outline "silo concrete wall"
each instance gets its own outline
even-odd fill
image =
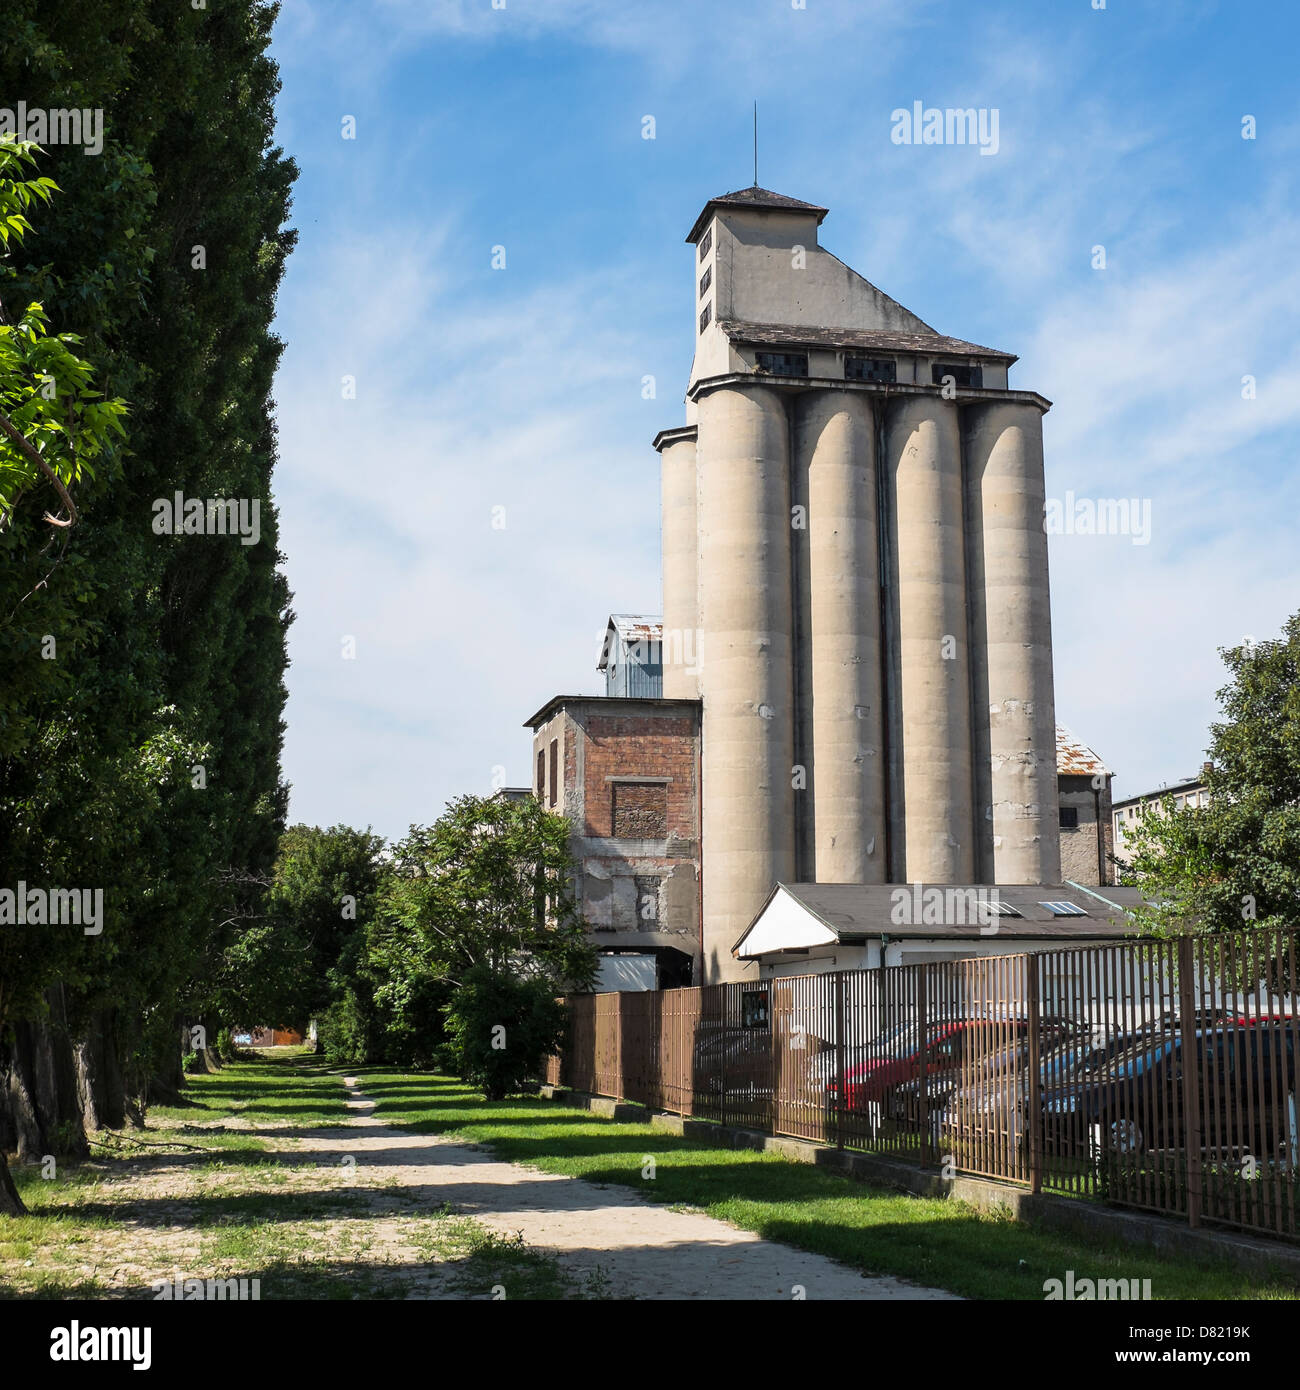
[[[687,437],[666,443],[661,451],[663,628],[663,693],[666,698],[696,698],[699,692],[697,655],[699,650],[697,500],[696,441]]]
[[[992,878],[995,883],[1059,883],[1060,865],[1052,648],[1046,535],[1043,522],[1045,494],[1041,411],[1029,403],[992,402],[963,407],[974,634],[983,641],[974,681],[982,741],[987,747],[986,804],[978,812],[991,826]]]
[[[791,880],[794,868],[793,760],[793,682],[789,428],[781,396],[759,386],[711,391],[698,400],[699,621],[706,635],[701,651],[705,973],[709,982],[742,977],[743,969],[731,958],[731,948],[777,880]]]
[[[886,882],[885,804],[875,421],[871,399],[859,393],[824,390],[795,400],[794,475],[807,499],[807,638],[800,643],[800,656],[806,664],[799,684],[811,730],[812,759],[815,764],[815,879],[820,882]]]
[[[897,633],[897,679],[902,745],[897,754],[903,806],[903,871],[910,882],[973,883],[975,862],[969,665],[959,416],[955,403],[930,395],[895,398],[886,409],[885,442],[891,511],[889,540],[894,578],[892,626]]]

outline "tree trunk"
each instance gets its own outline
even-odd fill
[[[125,1122],[126,1112],[124,1083],[118,1053],[115,1011],[103,1010],[93,1015],[85,1037],[77,1046],[77,1067],[83,1110],[88,1128],[121,1128]]]
[[[12,1216],[25,1214],[26,1210],[13,1181],[3,1149],[0,1149],[0,1215],[8,1215]]]
[[[12,1027],[11,1041],[1,1062],[3,1086],[0,1101],[7,1114],[1,1127],[22,1160],[38,1160],[49,1154],[84,1158],[89,1152],[75,1050],[67,1031],[61,1025],[42,1019],[19,1022]]]

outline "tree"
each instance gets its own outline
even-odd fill
[[[1139,886],[1150,903],[1137,914],[1143,927],[1158,934],[1189,931],[1216,933],[1254,929],[1294,929],[1300,922],[1300,616],[1289,619],[1280,638],[1220,651],[1232,680],[1217,693],[1223,719],[1212,725],[1207,773],[1208,805],[1178,808],[1166,797],[1160,814],[1148,814],[1139,821],[1131,840],[1132,856],[1125,880]]]
[[[233,940],[263,909],[288,797],[280,775],[289,594],[280,566],[270,480],[277,448],[270,389],[281,346],[271,330],[276,291],[295,235],[286,226],[294,166],[273,143],[276,70],[267,53],[276,6],[235,0],[202,9],[153,0],[87,6],[79,0],[7,0],[0,90],[21,95],[30,109],[102,108],[104,148],[91,159],[77,145],[52,145],[41,167],[62,192],[15,253],[5,303],[39,304],[100,376],[99,390],[131,401],[130,449],[120,470],[102,458],[68,487],[78,524],[57,529],[63,557],[56,583],[48,583],[50,531],[29,491],[0,530],[0,632],[6,675],[0,686],[0,861],[17,880],[103,887],[106,929],[50,973],[28,953],[12,981],[25,1000],[0,1038],[0,1147],[55,1153],[61,1133],[140,1115],[151,1088],[178,1070],[180,1017],[202,1020],[218,1006],[222,963]],[[260,542],[246,546],[230,536],[156,534],[152,504],[180,490],[189,498],[241,498],[260,507]],[[69,1077],[54,1104],[38,1076]]]
[[[220,1016],[241,1027],[262,1024],[302,1027],[329,1007],[335,992],[331,984],[352,938],[362,939],[378,907],[384,843],[382,837],[340,825],[327,829],[298,824],[283,833],[264,913],[242,927],[228,948],[222,967]]]
[[[462,1077],[481,1089],[487,1100],[499,1100],[520,1090],[528,1080],[537,1078],[542,1060],[562,1047],[568,1011],[545,977],[523,978],[495,971],[484,964],[469,968],[446,1008],[448,1037]]]
[[[8,311],[9,287],[17,277],[7,259],[33,228],[26,215],[37,204],[48,204],[57,187],[52,179],[17,177],[36,162],[38,146],[0,136],[0,310],[0,527],[10,521],[24,491],[49,483],[66,515],[44,514],[44,521],[62,529],[77,521],[77,511],[69,490],[89,468],[89,461],[112,451],[114,436],[124,435],[120,419],[126,408],[121,400],[104,401],[93,387],[93,368],[71,350],[80,339],[70,334],[50,336],[43,306],[33,301],[15,322]],[[0,918],[0,1035],[12,1020],[42,1009],[44,991],[57,980],[87,969],[87,938],[67,925],[23,932],[14,921]],[[0,1144],[0,1211],[23,1211]],[[148,800],[153,785],[149,767],[137,764],[127,774],[138,774],[131,789]],[[166,761],[168,749],[160,742],[149,751]]]
[[[441,984],[451,997],[445,1008],[449,1036],[463,1073],[494,1089],[517,1084],[556,1042],[554,999],[560,993],[589,987],[595,975],[595,954],[573,902],[569,823],[530,796],[520,801],[464,796],[455,800],[431,827],[415,827],[393,850],[392,872],[381,913],[371,928],[369,960],[377,1008],[387,1014],[390,1031],[408,1027],[414,1000],[430,1001],[429,983]]]
[[[86,473],[94,474],[90,463],[111,446],[113,434],[124,435],[120,418],[127,406],[119,399],[106,401],[93,389],[94,375],[91,365],[71,351],[81,340],[76,334],[49,335],[46,312],[40,303],[31,302],[15,321],[5,293],[15,274],[7,264],[0,285],[0,527],[10,519],[24,491],[49,483],[67,516],[44,515],[45,522],[62,528],[77,522],[77,510],[69,490]],[[32,229],[27,214],[36,203],[47,203],[58,189],[52,178],[18,178],[24,165],[35,166],[39,146],[4,135],[0,137],[0,252],[6,259]]]
[[[413,952],[427,970],[456,985],[472,966],[485,966],[497,974],[511,971],[545,977],[559,988],[587,987],[595,975],[595,957],[573,899],[574,867],[569,847],[569,824],[564,817],[547,812],[535,797],[514,801],[465,795],[454,800],[432,827],[415,827],[393,849],[392,876],[374,946],[376,959]]]

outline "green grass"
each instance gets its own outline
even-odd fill
[[[238,1119],[254,1123],[310,1128],[346,1124],[350,1117],[342,1084],[342,1070],[308,1054],[278,1059],[243,1060],[226,1066],[219,1073],[188,1076],[185,1102],[177,1106],[154,1106],[149,1111],[149,1118],[189,1126],[206,1125]]]
[[[519,1099],[489,1104],[459,1081],[386,1069],[366,1069],[359,1084],[386,1122],[426,1132],[454,1132],[491,1146],[499,1157],[551,1172],[634,1188],[653,1201],[706,1212],[764,1237],[835,1258],[866,1273],[892,1275],[973,1298],[1042,1300],[1044,1283],[1073,1269],[1076,1279],[1149,1279],[1156,1299],[1296,1299],[1300,1292],[1282,1273],[1265,1282],[1222,1266],[1170,1260],[1120,1242],[1102,1243],[1036,1230],[1006,1217],[989,1216],[957,1201],[904,1195],[764,1153],[712,1146],[633,1124],[619,1124],[543,1100]],[[654,1160],[654,1178],[641,1176],[648,1157]]]
[[[30,1214],[0,1220],[0,1298],[153,1298],[152,1280],[172,1277],[258,1280],[260,1299],[390,1299],[430,1293],[484,1299],[588,1299],[603,1296],[600,1274],[578,1283],[553,1258],[491,1231],[448,1206],[434,1209],[395,1183],[368,1189],[334,1186],[315,1153],[297,1163],[293,1150],[303,1130],[340,1126],[350,1120],[340,1074],[309,1055],[235,1062],[214,1075],[191,1076],[184,1105],[152,1109],[146,1131],[101,1132],[85,1165],[60,1159],[52,1179],[42,1179],[38,1166],[16,1166],[13,1172]],[[160,1247],[150,1256],[150,1241],[181,1229],[197,1236],[198,1253],[182,1260]],[[162,1199],[139,1186],[134,1175],[161,1169],[183,1179]],[[245,1125],[259,1126],[283,1148],[276,1150]],[[114,1271],[139,1268],[124,1282]],[[389,1243],[376,1235],[381,1221]]]

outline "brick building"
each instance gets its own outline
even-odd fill
[[[573,823],[572,850],[578,865],[576,899],[603,959],[597,989],[664,988],[703,982],[700,853],[701,795],[700,760],[701,701],[690,698],[662,699],[662,621],[652,615],[615,615],[610,619],[598,666],[606,681],[606,696],[556,696],[524,723],[533,731],[534,795]],[[1061,830],[1062,882],[1068,885],[1107,885],[1115,882],[1111,856],[1111,772],[1096,754],[1062,726],[1056,728],[1057,786]]]
[[[1087,885],[1109,886],[1117,881],[1113,863],[1112,800],[1112,773],[1095,752],[1059,724],[1056,729],[1061,868],[1062,880]]]
[[[547,808],[567,816],[573,827],[572,849],[578,868],[575,897],[603,959],[599,988],[669,988],[699,981],[700,936],[699,761],[699,703],[693,700],[612,696],[555,696],[524,723],[533,730],[534,790]]]

